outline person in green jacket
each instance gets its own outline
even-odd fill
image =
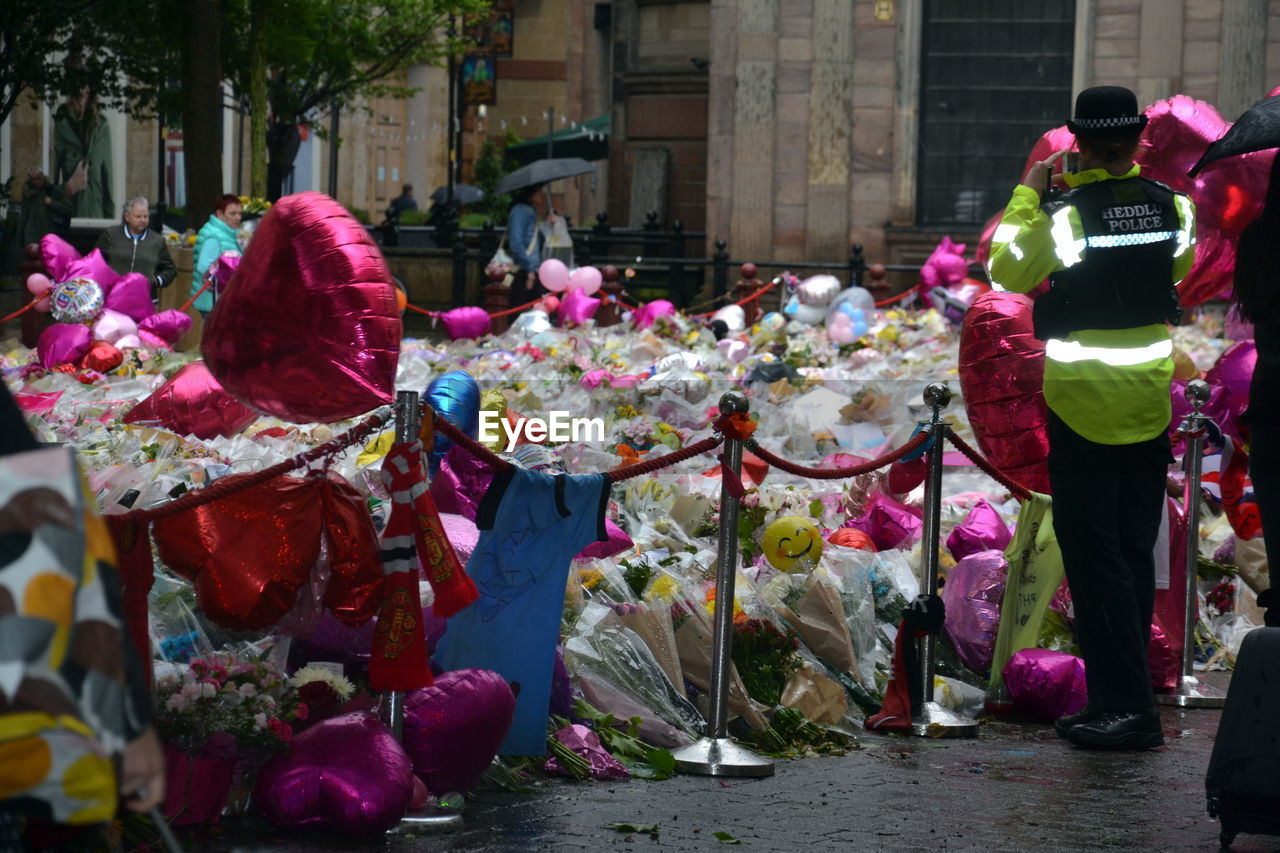
[[[87,187],[74,198],[72,217],[115,218],[116,206],[112,194],[113,178],[112,143],[109,125],[98,107],[95,95],[89,91],[70,98],[54,112],[54,151],[56,162],[55,176],[58,181],[67,181],[83,163],[87,174]]]
[[[1147,118],[1138,111],[1135,93],[1122,87],[1104,86],[1082,90],[1067,128],[1076,134],[1080,170],[1052,176],[1063,150],[1033,165],[1014,194],[993,237],[989,269],[994,287],[1027,293],[1048,277],[1052,288],[1036,300],[1033,315],[1036,336],[1045,341],[1044,398],[1048,407],[1049,467],[1054,526],[1072,596],[1077,638],[1086,667],[1088,703],[1084,710],[1056,721],[1058,732],[1080,748],[1141,749],[1162,745],[1163,737],[1150,679],[1147,650],[1154,604],[1154,547],[1161,523],[1170,450],[1172,343],[1166,323],[1180,318],[1176,287],[1193,265],[1195,240],[1194,207],[1187,197],[1141,175],[1134,159]],[[1070,190],[1045,201],[1051,177],[1061,177]]]
[[[243,209],[240,198],[232,194],[225,194],[216,199],[214,212],[200,230],[193,248],[194,268],[191,290],[193,296],[203,286],[206,274],[224,253],[241,254],[241,248],[237,239],[237,232],[240,227]],[[215,305],[216,295],[211,287],[202,292],[193,305],[205,318]]]

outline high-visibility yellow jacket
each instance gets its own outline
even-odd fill
[[[1166,429],[1171,418],[1170,385],[1173,376],[1172,343],[1165,323],[1154,323],[1131,328],[1074,330],[1061,339],[1047,340],[1043,390],[1047,405],[1076,433],[1096,443],[1115,445],[1150,440]],[[1030,291],[1050,275],[1080,262],[1088,251],[1080,215],[1070,204],[1051,216],[1042,209],[1038,191],[1019,184],[994,235],[988,267],[994,287],[1020,293]],[[1183,279],[1194,263],[1194,206],[1184,194],[1174,194],[1179,229],[1173,242],[1172,281],[1175,285]],[[1071,188],[1100,181],[1136,178],[1140,170],[1136,164],[1127,174],[1115,176],[1100,168],[1065,175]]]

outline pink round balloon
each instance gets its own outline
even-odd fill
[[[968,417],[982,453],[1001,471],[1033,491],[1048,493],[1047,450],[1047,412],[1042,393],[1044,344],[1033,336],[1031,312],[1033,301],[1025,295],[990,290],[978,296],[964,316],[959,353],[960,381]]]
[[[37,343],[37,354],[41,365],[46,368],[52,368],[60,364],[77,363],[89,349],[92,341],[92,336],[88,326],[81,324],[71,324],[57,323],[45,329],[41,334]]]
[[[51,312],[51,298],[47,295],[37,300],[34,306],[35,310],[45,313]]]
[[[155,337],[168,346],[174,346],[191,328],[194,322],[189,314],[175,309],[170,309],[153,314],[145,318],[138,323],[139,332],[145,332]]]
[[[52,283],[48,277],[42,273],[33,273],[27,278],[26,285],[29,292],[34,296],[43,296],[49,292],[52,288]]]
[[[590,296],[599,290],[602,284],[602,275],[599,269],[593,266],[578,267],[571,275],[571,284],[582,291],[584,295]]]
[[[575,288],[568,291],[560,302],[558,313],[563,319],[580,326],[593,317],[601,304],[601,300],[585,295],[582,290]]]
[[[113,343],[127,335],[136,335],[138,331],[138,326],[130,316],[106,307],[92,324],[92,333],[95,340],[101,340]]]
[[[121,350],[139,348],[144,345],[138,334],[132,335],[125,335],[115,341],[115,345]]]
[[[383,257],[365,229],[336,201],[320,193],[308,192],[283,197],[261,221],[226,293],[220,298],[205,327],[202,350],[210,370],[228,392],[255,409],[297,423],[337,421],[359,415],[392,401],[402,328],[394,284]]]
[[[495,672],[481,669],[466,669],[442,673],[430,687],[409,692],[405,700],[404,747],[413,763],[413,769],[436,796],[451,791],[465,792],[477,782],[496,754],[510,727],[515,712],[515,698],[506,681]]]
[[[541,263],[538,270],[538,281],[548,290],[554,292],[564,291],[569,285],[569,271],[563,262],[554,258],[549,258]]]
[[[452,309],[445,313],[441,319],[446,332],[452,341],[465,338],[478,338],[490,332],[490,318],[483,308],[470,306]]]
[[[409,806],[414,791],[412,766],[404,750],[378,718],[368,712],[340,715],[318,723],[297,735],[286,753],[277,754],[264,765],[257,778],[253,800],[261,815],[276,827],[324,827],[349,835],[379,835],[397,824]]]
[[[122,313],[137,321],[154,314],[156,309],[151,299],[150,286],[145,276],[136,272],[121,276],[116,276],[110,284],[104,284],[104,307]]]
[[[257,414],[244,406],[224,391],[202,362],[196,361],[184,366],[151,394],[132,408],[122,420],[126,423],[159,427],[181,435],[191,434],[203,439],[237,434],[257,418]]]
[[[560,300],[558,297],[549,294],[542,299],[543,310],[549,314],[557,311],[560,306]]]

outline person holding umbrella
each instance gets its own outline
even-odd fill
[[[523,304],[538,295],[543,289],[536,284],[536,274],[541,262],[541,252],[543,244],[542,231],[539,225],[542,220],[552,221],[555,214],[549,211],[545,184],[539,183],[520,188],[513,193],[513,203],[508,215],[507,226],[508,245],[516,268],[513,272],[510,300],[513,306]]]
[[[1264,206],[1259,217],[1243,229],[1237,248],[1232,302],[1242,318],[1253,323],[1257,359],[1251,383],[1249,405],[1244,416],[1250,431],[1249,471],[1261,519],[1268,562],[1269,587],[1258,595],[1258,605],[1264,609],[1264,625],[1280,628],[1280,430],[1276,427],[1280,422],[1280,289],[1275,278],[1280,264],[1280,153],[1274,157]],[[1211,162],[1280,147],[1280,95],[1272,95],[1256,103],[1239,118],[1220,139],[1212,143],[1188,175],[1194,177]]]
[[[1088,704],[1083,711],[1057,720],[1055,729],[1078,747],[1098,749],[1147,749],[1164,744],[1151,684],[1147,652],[1155,595],[1154,547],[1160,530],[1170,449],[1172,341],[1166,324],[1180,313],[1175,287],[1190,270],[1194,257],[1194,208],[1189,198],[1142,176],[1134,159],[1147,118],[1138,109],[1135,93],[1123,87],[1103,86],[1082,90],[1067,125],[1079,147],[1079,168],[1058,176],[1071,188],[1057,199],[1041,202],[1063,150],[1033,165],[1015,192],[993,237],[989,268],[994,287],[1029,292],[1048,276],[1052,288],[1036,300],[1033,315],[1036,337],[1045,341],[1044,398],[1048,408],[1048,466],[1053,499],[1053,525],[1073,599],[1077,637],[1086,666]]]

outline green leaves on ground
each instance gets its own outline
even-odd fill
[[[574,713],[578,718],[589,722],[606,749],[636,778],[655,780],[670,778],[675,773],[675,758],[668,750],[647,744],[639,739],[638,732],[641,718],[632,716],[624,729],[618,729],[614,716],[597,709],[579,697],[574,704]]]
[[[644,824],[620,822],[611,824],[609,828],[621,833],[633,833],[648,834],[655,837],[659,834],[659,824]]]
[[[724,831],[714,831],[713,836],[718,841],[722,843],[735,845],[741,843],[740,841],[729,833]]]

